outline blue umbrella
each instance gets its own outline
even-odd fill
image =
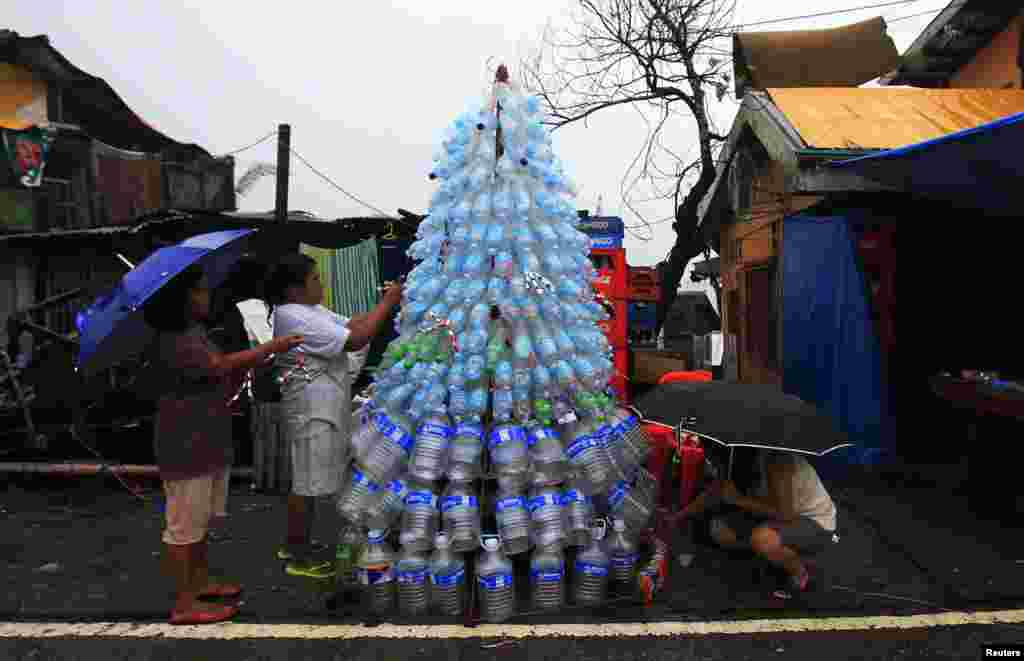
[[[81,339],[77,368],[87,374],[94,374],[115,364],[120,360],[139,353],[152,341],[155,332],[144,320],[142,306],[175,276],[194,264],[201,263],[212,288],[222,283],[234,265],[242,256],[246,242],[239,240],[257,231],[252,229],[243,229],[209,233],[196,236],[176,245],[157,250],[125,275],[117,285],[76,316],[76,325]]]

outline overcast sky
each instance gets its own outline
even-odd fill
[[[442,130],[473,100],[488,91],[494,65],[504,61],[512,67],[548,22],[562,23],[573,0],[518,0],[511,2],[452,0],[378,0],[358,3],[302,1],[268,4],[230,0],[146,0],[135,2],[40,0],[8,3],[1,22],[25,36],[48,34],[53,45],[78,67],[109,82],[131,108],[155,128],[180,141],[197,143],[218,155],[257,141],[282,122],[292,124],[293,148],[348,191],[391,214],[399,207],[424,212],[434,187],[426,178]],[[629,226],[641,222],[622,205],[620,183],[647,131],[636,112],[624,107],[596,116],[589,126],[573,126],[557,131],[554,146],[581,188],[577,207],[594,209],[600,194],[605,215],[620,215]],[[900,5],[767,25],[756,29],[804,29],[832,27],[881,15],[894,20],[888,30],[902,52],[945,4],[945,0],[919,0]],[[293,159],[290,206],[330,218],[371,215]],[[885,0],[739,0],[735,23],[740,24],[878,4]],[[627,237],[627,258],[632,265],[653,265],[664,258],[674,237],[667,222]],[[238,205],[245,210],[270,210],[274,204],[274,182],[266,177]],[[239,174],[255,161],[274,161],[277,143],[271,140],[237,155]],[[672,215],[669,202],[643,204],[645,216],[654,220]],[[736,104],[726,103],[715,111],[723,133],[730,125]],[[690,145],[690,128],[681,125],[671,134],[680,151]]]

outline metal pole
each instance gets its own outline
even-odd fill
[[[734,456],[735,448],[731,447],[730,449],[728,466],[727,473],[727,479],[731,481],[731,476],[733,465]]]
[[[290,145],[291,127],[287,124],[280,124],[278,130],[278,148],[276,172],[276,191],[275,220],[282,223],[287,221],[288,215],[288,205],[290,157],[291,150]]]

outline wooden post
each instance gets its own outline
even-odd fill
[[[288,205],[290,153],[290,143],[291,129],[289,124],[280,124],[278,131],[278,150],[276,172],[276,193],[275,220],[282,223],[287,221],[288,215]]]

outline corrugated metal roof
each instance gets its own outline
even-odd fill
[[[958,131],[975,127],[1024,111],[1024,90],[958,89],[896,89],[884,88],[775,88],[767,90],[773,102],[785,116],[809,147],[823,149],[890,149],[937,138]]]

